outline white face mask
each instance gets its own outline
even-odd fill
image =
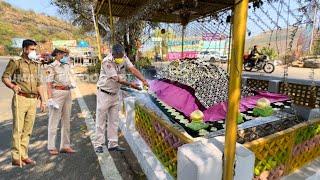
[[[28,57],[29,59],[34,61],[35,59],[36,61],[37,57],[36,51],[31,51],[30,53],[29,51]]]

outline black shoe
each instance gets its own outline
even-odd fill
[[[102,146],[98,146],[95,150],[96,153],[103,153],[103,147]]]
[[[115,151],[122,152],[126,151],[126,149],[119,146],[114,147],[108,148],[109,151]]]

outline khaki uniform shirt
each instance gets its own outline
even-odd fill
[[[2,80],[4,78],[9,78],[15,84],[19,85],[20,88],[23,93],[27,93],[38,94],[38,90],[37,89],[41,84],[41,78],[40,68],[38,64],[30,60],[25,59],[22,57],[17,57],[15,58],[10,60],[2,76]]]
[[[71,73],[70,72],[70,65],[68,64],[63,64],[56,60],[57,61],[55,61],[49,65],[47,70],[48,72],[47,82],[53,83],[53,86],[71,86],[71,82],[70,77]]]
[[[101,67],[100,76],[96,86],[108,92],[113,93],[118,93],[119,89],[120,91],[121,84],[119,83],[114,79],[112,77],[118,76],[120,78],[124,79],[126,73],[126,69],[133,67],[133,65],[130,61],[129,58],[125,56],[123,57],[125,60],[123,64],[117,65],[113,60],[113,59],[112,55],[110,55],[103,59]]]

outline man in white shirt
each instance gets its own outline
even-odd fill
[[[119,115],[118,117],[119,109],[119,92],[121,85],[125,85],[139,90],[138,84],[134,83],[127,82],[122,75],[124,75],[126,69],[128,70],[143,83],[144,87],[149,85],[141,73],[136,69],[127,56],[125,56],[123,45],[117,44],[112,47],[112,53],[102,60],[100,75],[97,85],[97,96],[96,119],[96,140],[95,142],[96,152],[101,153],[104,151],[102,145],[105,144],[105,136],[106,116],[108,116],[107,128],[108,148],[109,151],[124,151],[126,150],[118,145],[118,129]]]

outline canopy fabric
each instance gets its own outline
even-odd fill
[[[199,18],[204,17],[215,14],[220,11],[231,8],[234,4],[234,0],[196,0],[198,1],[192,0],[152,0],[111,0],[111,9],[113,17],[118,17],[122,18],[129,19],[135,16],[139,16],[142,17],[138,20],[143,20],[157,22],[178,23],[182,23],[182,19],[186,18],[191,21]],[[108,0],[98,0],[96,4],[95,13],[98,14],[109,15],[109,5]],[[185,12],[189,12],[186,15]]]

